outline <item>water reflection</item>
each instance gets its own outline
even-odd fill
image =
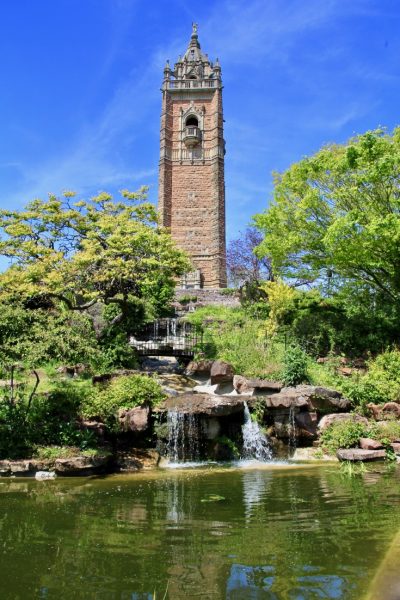
[[[267,599],[312,600],[321,598],[351,600],[362,598],[376,566],[389,545],[393,529],[400,525],[398,472],[345,477],[334,467],[275,469],[186,471],[93,480],[60,480],[52,482],[6,481],[0,485],[0,566],[2,575],[1,598],[21,598],[123,600],[163,598],[176,600],[194,598],[240,600],[263,598]]]

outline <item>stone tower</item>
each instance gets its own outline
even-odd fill
[[[188,288],[215,288],[226,287],[225,204],[224,165],[225,144],[223,136],[223,118],[221,69],[218,60],[213,64],[201,50],[197,32],[197,25],[193,24],[193,30],[188,48],[184,56],[179,58],[172,71],[168,62],[165,67],[162,88],[162,105],[160,143],[159,184],[159,212],[162,225],[169,228],[175,242],[190,255],[195,270],[182,280],[181,285]]]

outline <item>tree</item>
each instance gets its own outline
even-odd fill
[[[369,293],[400,305],[400,128],[396,128],[391,135],[382,129],[367,132],[352,139],[342,145],[330,145],[323,148],[313,156],[304,159],[290,167],[286,172],[275,176],[274,202],[266,212],[255,216],[255,222],[265,236],[257,250],[258,257],[270,256],[274,271],[288,281],[307,281],[324,283],[341,288],[349,286],[363,294]]]
[[[246,283],[258,282],[262,280],[270,280],[272,276],[271,264],[269,258],[265,256],[259,257],[254,252],[255,248],[263,241],[263,234],[254,227],[248,227],[245,232],[240,232],[239,237],[231,241],[228,246],[227,253],[227,267],[229,280],[237,287],[244,285]]]
[[[128,318],[132,307],[142,300],[154,305],[161,298],[165,301],[173,295],[176,278],[191,268],[185,253],[176,248],[168,232],[158,226],[156,210],[152,204],[146,201],[146,189],[142,188],[137,192],[121,191],[122,199],[115,202],[109,194],[102,193],[88,201],[74,201],[74,192],[65,192],[62,199],[50,195],[48,201],[36,200],[30,202],[23,211],[0,210],[0,254],[9,258],[12,264],[0,277],[0,301],[22,301],[38,306],[45,304],[54,299],[73,311],[83,311],[98,302],[116,306],[113,325]]]

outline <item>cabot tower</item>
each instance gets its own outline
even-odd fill
[[[165,67],[162,88],[162,100],[159,177],[159,212],[162,225],[169,228],[175,242],[191,256],[194,270],[183,279],[181,286],[191,288],[215,288],[226,287],[225,203],[224,166],[225,143],[223,136],[223,116],[221,68],[217,59],[213,64],[201,50],[197,32],[197,25],[193,23],[193,30],[188,48],[183,57],[179,58],[172,70],[168,62]]]

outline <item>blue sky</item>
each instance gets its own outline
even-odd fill
[[[85,198],[101,190],[135,189],[142,184],[150,185],[150,198],[156,202],[162,69],[168,57],[173,63],[188,45],[192,21],[199,22],[199,41],[211,58],[220,57],[224,84],[225,136],[227,144],[226,167],[227,239],[244,229],[254,213],[264,210],[271,196],[273,170],[283,170],[300,158],[317,150],[323,143],[344,141],[354,133],[384,125],[391,129],[400,123],[400,2],[394,0],[220,0],[196,2],[177,0],[4,0],[0,4],[0,63],[1,67],[0,118],[0,207],[19,208],[30,199],[72,188]]]

